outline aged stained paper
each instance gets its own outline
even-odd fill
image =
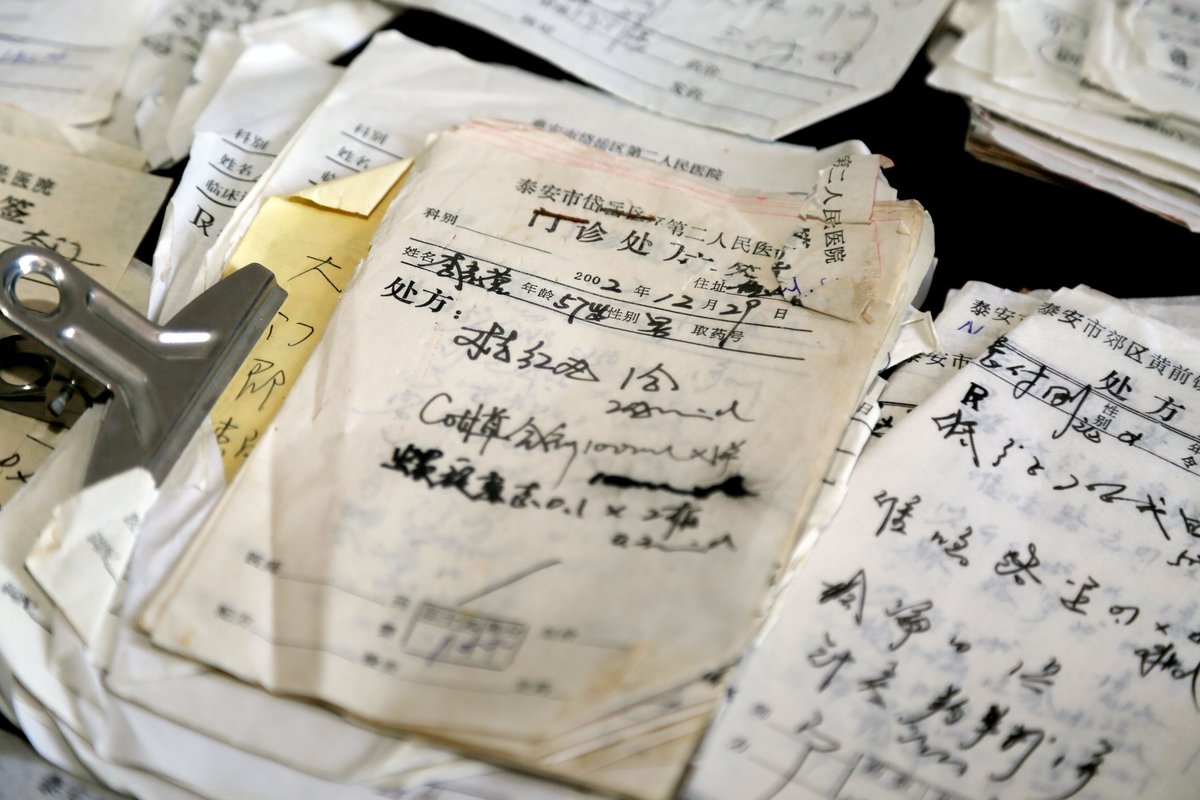
[[[1190,408],[1200,387],[1200,343],[1096,293],[1074,290],[1043,298],[1020,324],[1000,322],[1004,332],[865,453],[852,479],[846,503],[782,599],[770,628],[734,680],[737,692],[706,740],[688,796],[703,800],[736,796],[754,800],[892,796],[895,791],[950,800],[994,796],[1155,798],[1188,796],[1197,776],[1200,654],[1193,636],[1200,624],[1191,598],[1196,578],[1200,429]],[[975,292],[980,313],[994,299],[1012,312],[1012,296]],[[998,302],[973,327],[990,327]]]
[[[220,240],[235,239],[248,223],[266,195],[293,193],[334,176],[350,175],[367,164],[377,166],[420,148],[429,132],[466,120],[470,109],[489,109],[568,135],[599,150],[625,156],[633,167],[649,162],[701,177],[714,186],[751,185],[789,192],[811,193],[820,167],[847,153],[864,153],[862,144],[849,142],[821,151],[755,142],[653,116],[589,90],[509,69],[472,62],[452,51],[428,47],[391,31],[379,35],[346,72],[346,77],[253,188]],[[133,631],[124,631],[108,672],[111,689],[138,706],[324,779],[394,786],[433,779],[428,747],[419,757],[412,742],[367,732],[308,705],[258,691],[246,684],[159,650]],[[559,759],[576,771],[587,769],[602,773],[607,783],[635,786],[674,782],[681,753],[700,728],[657,746],[645,746],[653,731],[631,743],[624,733],[612,734],[590,726],[573,731],[569,742],[528,749],[536,758]],[[166,559],[186,537],[181,532],[183,509],[161,524],[160,547],[146,546],[140,565],[137,554],[131,572],[139,599],[154,588]],[[673,692],[645,704],[657,717],[641,729],[651,731],[666,708],[699,707],[690,689],[686,700]],[[482,768],[442,754],[436,778]],[[279,721],[269,729],[241,727],[242,715]],[[222,260],[212,278],[219,274],[231,255],[223,250]],[[512,796],[526,798],[531,790],[524,786]],[[143,526],[138,541],[142,549],[148,529]],[[704,696],[708,708],[719,687]],[[136,615],[137,601],[125,614]]]
[[[1050,125],[1041,125],[1041,132],[1031,132],[1026,122],[1004,118],[977,107],[973,109],[967,148],[981,159],[1007,166],[1016,163],[1026,169],[1051,172],[1120,197],[1130,203],[1200,232],[1200,196],[1195,191],[1200,184],[1200,174],[1152,155],[1128,150],[1111,143],[1060,131]]]
[[[155,642],[276,690],[317,696],[364,717],[515,757],[581,724],[602,720],[721,668],[736,657],[759,616],[769,581],[784,559],[844,425],[898,321],[924,214],[912,203],[876,202],[872,251],[883,255],[850,320],[791,304],[778,279],[795,251],[819,245],[823,216],[790,196],[723,192],[660,169],[646,170],[542,131],[501,124],[477,124],[444,136],[417,162],[311,360],[278,416],[147,617]],[[832,256],[826,272],[833,282],[842,263]],[[327,279],[316,267],[304,276],[318,285]],[[698,612],[704,624],[678,624]]]
[[[139,530],[135,559],[130,569],[118,645],[107,667],[106,687],[122,698],[239,748],[247,748],[309,774],[349,785],[441,787],[445,791],[486,800],[578,797],[577,793],[560,785],[540,783],[467,760],[384,733],[365,730],[352,720],[338,719],[324,709],[261,692],[256,688],[152,647],[128,626],[146,593],[153,589],[168,561],[163,552],[175,553],[191,534],[194,519],[203,513],[164,499],[162,515],[151,514]],[[553,746],[530,756],[576,775],[596,775],[606,786],[635,786],[641,791],[661,782],[666,792],[677,780],[678,765],[694,747],[721,688],[703,680],[681,692],[672,692],[621,720],[610,719],[557,738]],[[126,757],[153,758],[157,769],[174,774],[178,767],[166,755],[176,744],[173,738],[154,753]],[[271,719],[271,725],[243,728],[238,719]],[[907,357],[899,342],[888,357],[892,363]],[[133,715],[129,724],[152,728],[143,715]],[[485,771],[476,778],[459,777]]]

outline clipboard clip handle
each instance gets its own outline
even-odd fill
[[[92,404],[107,404],[84,482],[87,486],[136,466],[145,467],[160,485],[286,297],[269,270],[258,264],[245,265],[200,295],[162,326],[151,322],[52,250],[20,245],[0,252],[0,316],[20,334],[0,339],[0,408],[51,423],[70,425]]]
[[[0,338],[0,409],[52,424],[70,427],[87,408],[108,399],[107,387],[89,379],[55,354],[22,334],[11,333]]]

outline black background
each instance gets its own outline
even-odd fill
[[[855,138],[895,163],[885,174],[902,199],[918,199],[934,220],[938,265],[925,309],[939,311],[947,290],[976,279],[1014,290],[1086,285],[1119,297],[1137,297],[1200,294],[1200,235],[1107,194],[1077,185],[1056,185],[978,161],[963,150],[969,115],[965,99],[924,85],[931,64],[921,53],[891,93],[785,137],[783,141],[820,148]],[[552,78],[576,79],[550,64],[482,31],[427,12],[406,11],[387,26],[428,44],[456,49],[473,60],[509,64]],[[158,230],[157,221],[139,250],[139,257],[149,264]],[[163,173],[178,178],[182,165]],[[354,53],[337,62],[349,63]]]

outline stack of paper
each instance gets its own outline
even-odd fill
[[[370,797],[443,792],[452,797],[571,798],[592,790],[654,799],[674,794],[734,665],[765,615],[802,533],[833,506],[822,487],[842,481],[853,462],[835,461],[878,370],[934,344],[907,308],[932,263],[932,226],[916,202],[898,200],[880,174],[887,162],[854,142],[821,151],[753,142],[655,117],[581,88],[481,64],[392,35],[379,36],[345,73],[258,45],[246,50],[203,115],[190,166],[172,200],[151,294],[162,320],[225,272],[253,259],[269,264],[290,296],[175,470],[160,487],[138,470],[78,491],[102,410],[88,412],[0,517],[2,696],[38,751],[65,768],[142,797]],[[197,214],[210,183],[241,174],[249,180],[226,213]],[[265,86],[282,102],[268,110],[251,100]],[[524,122],[465,123],[474,115],[502,115]]]
[[[92,407],[67,431],[0,411],[0,708],[59,769],[138,797],[555,800],[620,798],[1169,797],[1188,790],[1200,764],[1188,737],[1199,706],[1200,620],[1189,596],[1197,552],[1200,436],[1187,411],[1200,387],[1200,344],[1166,325],[1195,321],[1195,299],[1131,308],[1085,289],[1019,295],[968,283],[936,321],[913,309],[935,261],[932,220],[883,179],[890,162],[854,141],[820,150],[758,141],[713,128],[772,138],[880,93],[893,83],[945,7],[945,1],[843,4],[424,0],[419,5],[471,20],[673,120],[586,89],[380,33],[346,69],[327,65],[391,13],[373,0],[180,0],[79,4],[53,40],[43,5],[0,1],[3,98],[57,120],[0,106],[0,240],[52,249],[162,323],[225,276],[260,261],[289,294],[167,477],[138,468],[86,485],[106,408]],[[1190,39],[1137,10],[1096,12],[1087,46],[1063,8],[1005,0],[957,7],[955,20],[975,26],[934,79],[971,85],[1007,152],[1041,153],[1188,215],[1200,178],[1188,140]],[[167,205],[151,268],[130,260],[168,185],[140,170],[191,156]],[[1103,167],[1015,125],[1046,129],[1126,167]],[[13,777],[47,796],[80,791],[66,776]],[[0,754],[0,774],[26,756]]]
[[[167,277],[155,262],[164,298],[161,313],[168,315],[219,278],[232,256],[232,247],[240,239],[265,197],[296,192],[324,182],[361,173],[419,151],[428,135],[480,115],[529,123],[640,164],[654,163],[719,186],[754,186],[773,191],[807,192],[812,188],[818,165],[846,154],[867,152],[859,142],[837,145],[815,154],[810,148],[771,145],[679,124],[638,110],[578,85],[544,79],[509,67],[489,67],[473,62],[452,50],[428,47],[389,30],[378,35],[347,69],[345,76],[266,170],[237,197],[237,209],[226,216],[211,208],[218,221],[204,229],[204,258],[191,260]],[[176,203],[186,219],[194,218],[190,203]]]
[[[846,157],[825,171],[818,195],[807,200],[716,189],[530,128],[480,123],[440,137],[416,162],[306,369],[231,489],[144,618],[157,644],[210,663],[277,693],[316,697],[371,721],[421,732],[531,768],[644,797],[664,796],[676,780],[720,687],[713,677],[737,658],[817,491],[823,468],[887,341],[929,258],[921,210],[912,203],[876,202],[877,157]],[[344,288],[339,265],[312,256],[293,276],[330,295]],[[825,249],[802,243],[806,223],[843,231],[844,260],[829,264]],[[821,385],[820,402],[801,412],[794,400]],[[620,761],[637,753],[645,760],[635,782]],[[258,372],[249,391],[270,392],[270,377]],[[318,482],[331,493],[317,496],[290,490]]]
[[[1200,77],[1196,64],[1200,56],[1200,12],[1189,4],[1156,0],[1135,3],[1095,0],[999,0],[992,5],[976,3],[951,17],[970,27],[929,77],[930,85],[967,96],[973,105],[969,147],[979,158],[1054,174],[1108,192],[1200,232]]]
[[[194,132],[206,130],[195,125],[201,112],[222,86],[239,54],[251,45],[273,43],[285,45],[298,55],[318,61],[328,61],[355,47],[393,14],[374,0],[269,0],[247,3],[213,0],[187,2],[169,0],[160,3],[146,24],[139,46],[130,61],[110,116],[101,129],[102,134],[134,146],[146,152],[153,168],[169,165],[186,156]],[[285,71],[286,64],[279,64],[276,70]]]

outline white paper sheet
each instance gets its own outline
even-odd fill
[[[1089,292],[1061,292],[1051,298],[1054,314],[1034,314],[978,358],[863,456],[845,506],[787,593],[771,628],[736,679],[732,701],[708,737],[687,795],[692,798],[1025,797],[1161,798],[1189,796],[1196,781],[1199,652],[1193,637],[1200,624],[1193,602],[1198,523],[1197,418],[1187,410],[1200,390],[1200,344]]]
[[[939,346],[899,366],[888,378],[879,398],[880,414],[873,433],[875,440],[886,435],[903,419],[956,374],[969,365],[998,338],[1004,335],[1048,301],[1033,294],[1023,294],[978,282],[969,282],[949,298],[934,323]]]
[[[79,125],[99,122],[109,115],[122,77],[146,26],[155,0],[57,0],[43,3],[36,0],[0,0],[0,100],[63,123]]]
[[[990,13],[995,0],[955,0],[944,18],[948,26],[960,32],[972,29]]]
[[[206,38],[214,30],[232,31],[244,24],[327,5],[348,4],[362,13],[351,16],[353,32],[361,37],[388,15],[370,0],[266,0],[250,3],[225,0],[164,0],[157,4],[125,74],[111,119],[107,120],[101,131],[102,135],[146,151],[154,168],[172,162],[168,134],[177,106],[192,80],[194,66],[201,55]],[[209,87],[220,80],[210,69],[198,77]],[[339,53],[309,52],[309,56],[318,60],[334,57]],[[180,145],[181,131],[175,131],[176,152],[186,152],[186,145]],[[328,24],[329,20],[305,18],[303,24]],[[346,37],[332,36],[327,42],[343,41]],[[201,88],[196,93],[210,92],[211,88]]]
[[[148,317],[160,320],[166,288],[175,281],[192,282],[204,257],[238,206],[300,125],[339,77],[342,70],[303,56],[284,44],[262,44],[243,49],[218,92],[199,118],[191,156],[170,201],[154,257],[154,271]],[[269,104],[262,101],[263,95],[273,98]]]
[[[1181,297],[1131,298],[1124,300],[1127,304],[1145,314],[1175,327],[1196,338],[1200,338],[1200,296],[1183,296]]]
[[[109,763],[98,757],[92,743],[78,734],[49,712],[18,685],[14,689],[14,703],[22,731],[39,754],[69,774],[89,783],[97,783],[113,788],[122,798],[131,796],[163,798],[163,800],[200,800],[196,795],[156,776],[121,765]],[[46,781],[38,785],[39,793],[48,796],[75,797],[81,800],[90,800],[94,797],[108,797],[108,793],[92,795],[92,790],[71,790],[68,779]]]
[[[44,145],[37,141],[0,133],[0,248],[19,244],[40,246],[53,250],[107,288],[116,287],[171,184],[169,179],[117,167]]]
[[[934,324],[940,346],[916,356],[892,372],[879,398],[881,410],[873,440],[888,434],[897,424],[956,374],[969,365],[1000,337],[1006,335],[1023,320],[1033,314],[1056,315],[1056,305],[1049,300],[1050,291],[1015,292],[977,281],[969,281],[959,290],[952,290]],[[1124,299],[1124,303],[1144,314],[1193,336],[1200,336],[1200,298],[1193,297]]]
[[[1088,41],[1094,3],[1090,0],[997,0],[992,18],[968,34],[958,57],[971,67],[988,71],[996,82],[1031,96],[1068,102],[1076,101],[1081,97],[1080,67]],[[979,64],[980,58],[989,58],[990,64]],[[990,37],[989,47],[982,47],[983,40]]]
[[[1099,18],[1112,12],[1111,3],[1094,3],[1087,0],[998,0],[947,55],[942,55],[927,81],[935,87],[965,95],[983,111],[973,110],[971,139],[985,154],[988,147],[1005,150],[1010,156],[1112,194],[1196,230],[1200,230],[1200,126],[1192,119],[1153,112],[1122,96],[1096,88],[1084,63],[1094,58]]]
[[[227,84],[235,78],[229,73],[247,47],[275,44],[284,45],[313,62],[329,61],[354,48],[391,17],[394,12],[371,0],[340,0],[331,3],[242,24],[235,31],[213,30],[205,41],[189,80],[169,121],[165,137],[169,161],[178,161],[187,155],[195,132],[223,130],[212,118],[214,97],[219,93],[228,98]],[[268,86],[262,86],[255,96],[259,101],[256,114],[264,113],[262,98],[272,97],[271,107],[281,111],[289,108],[294,101],[286,95],[276,97]],[[285,65],[277,65],[277,82],[286,70]]]
[[[1181,116],[1200,123],[1200,4],[1178,0],[1142,0],[1135,2],[1112,0],[1097,0],[1093,25],[1082,67],[1083,75],[1092,82],[1128,98],[1141,107],[1159,114]]]
[[[524,47],[589,82],[633,102],[672,117],[767,139],[777,138],[883,94],[895,85],[947,6],[947,0],[907,0],[893,3],[777,2],[770,0],[701,0],[689,3],[661,0],[559,0],[537,4],[515,0],[418,0],[407,4],[439,11]]]
[[[79,493],[57,508],[25,562],[26,567],[90,649],[99,646],[111,608],[118,595],[140,522],[157,495],[154,479],[147,470],[135,469],[110,478]]]

